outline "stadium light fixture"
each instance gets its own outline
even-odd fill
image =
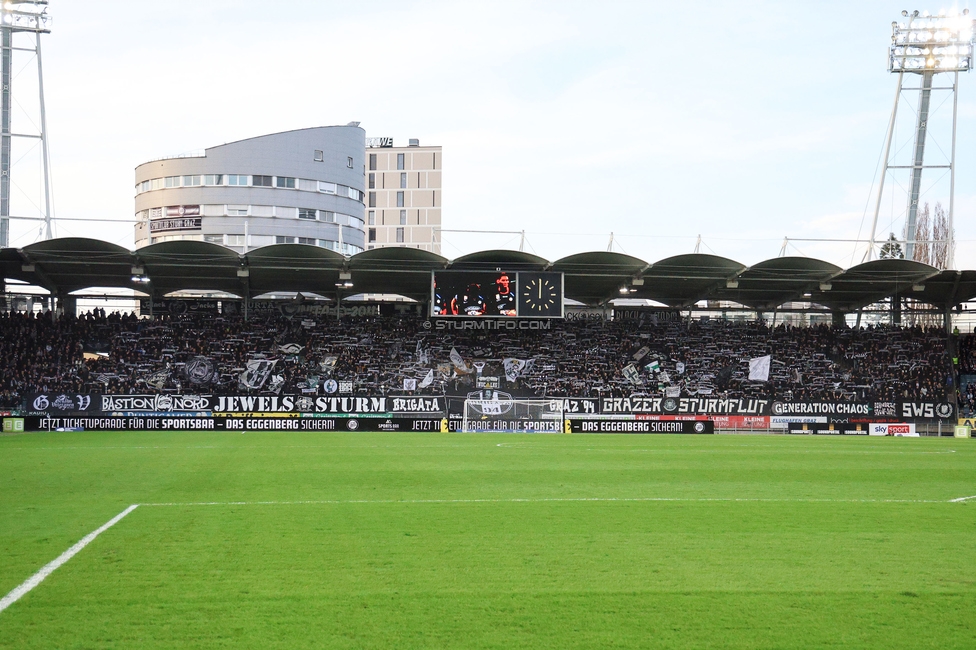
[[[0,11],[2,18],[2,23],[15,31],[25,31],[41,33],[49,33],[54,19],[47,14],[48,4],[47,0],[17,0],[5,2]]]
[[[973,69],[974,35],[976,31],[976,21],[969,16],[969,10],[965,9],[960,13],[954,12],[932,16],[915,11],[910,14],[906,11],[902,12],[903,17],[909,17],[907,22],[892,21],[892,43],[889,49],[889,72],[909,72],[922,74],[927,71],[944,72],[965,72]]]
[[[820,283],[819,287],[820,291],[827,292],[825,291],[829,291],[833,288],[832,287],[831,283],[827,282],[822,282],[824,283]]]
[[[926,289],[924,284],[914,284],[912,287],[912,291],[915,292],[922,292]]]

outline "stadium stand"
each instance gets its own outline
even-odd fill
[[[6,361],[0,373],[0,408],[18,408],[27,394],[42,392],[135,394],[154,392],[181,394],[278,393],[322,394],[327,379],[352,383],[354,393],[369,394],[459,392],[480,377],[493,376],[506,391],[525,396],[705,395],[782,400],[953,400],[956,386],[944,328],[875,326],[860,328],[768,326],[760,322],[623,320],[550,321],[550,329],[454,330],[430,332],[421,317],[371,317],[350,319],[302,314],[289,317],[278,313],[250,317],[192,314],[151,319],[100,311],[77,317],[0,313],[0,353]],[[769,381],[749,381],[749,360],[770,355]],[[961,366],[972,371],[976,354],[969,336],[960,345]],[[972,403],[971,389],[960,397]]]

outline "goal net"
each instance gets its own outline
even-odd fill
[[[491,432],[536,433],[541,432],[562,433],[564,429],[564,401],[559,399],[552,400],[507,398],[493,399],[465,399],[462,427],[462,432]]]

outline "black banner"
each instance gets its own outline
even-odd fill
[[[352,395],[187,395],[165,394],[115,395],[56,393],[34,393],[26,396],[23,411],[35,414],[113,414],[123,416],[146,414],[254,414],[419,415],[434,417],[463,417],[465,399],[490,399],[482,395],[486,391],[470,391],[453,396],[390,395],[386,396]],[[632,396],[595,398],[548,398],[545,402],[561,404],[566,418],[597,415],[638,417],[647,415],[670,416],[768,416],[804,419],[817,418],[833,424],[864,424],[876,422],[956,421],[956,408],[948,402],[893,401],[889,402],[781,402],[762,399],[728,399],[705,396],[679,398]],[[505,405],[534,397],[492,390],[492,397]]]
[[[28,416],[17,419],[23,421],[23,430],[28,431],[199,431],[283,431],[355,431],[378,432],[440,432],[445,427],[441,418],[379,417],[296,417],[292,416],[270,417],[203,416],[197,417],[148,415],[128,416],[87,415],[83,416]]]
[[[708,420],[627,420],[589,419],[568,419],[570,433],[608,433],[631,434],[714,434],[714,423]]]
[[[144,315],[151,313],[155,315],[162,315],[167,314],[175,316],[198,313],[207,314],[218,314],[218,301],[203,299],[183,299],[155,300],[151,301],[147,298],[142,298],[140,302],[140,313]]]

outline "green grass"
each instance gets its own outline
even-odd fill
[[[0,597],[133,502],[141,505],[0,615],[0,648],[385,648],[974,648],[976,643],[976,503],[948,503],[951,498],[976,495],[976,441],[941,439],[849,439],[770,436],[679,436],[218,433],[83,433],[0,436]],[[218,505],[147,505],[204,502]]]

